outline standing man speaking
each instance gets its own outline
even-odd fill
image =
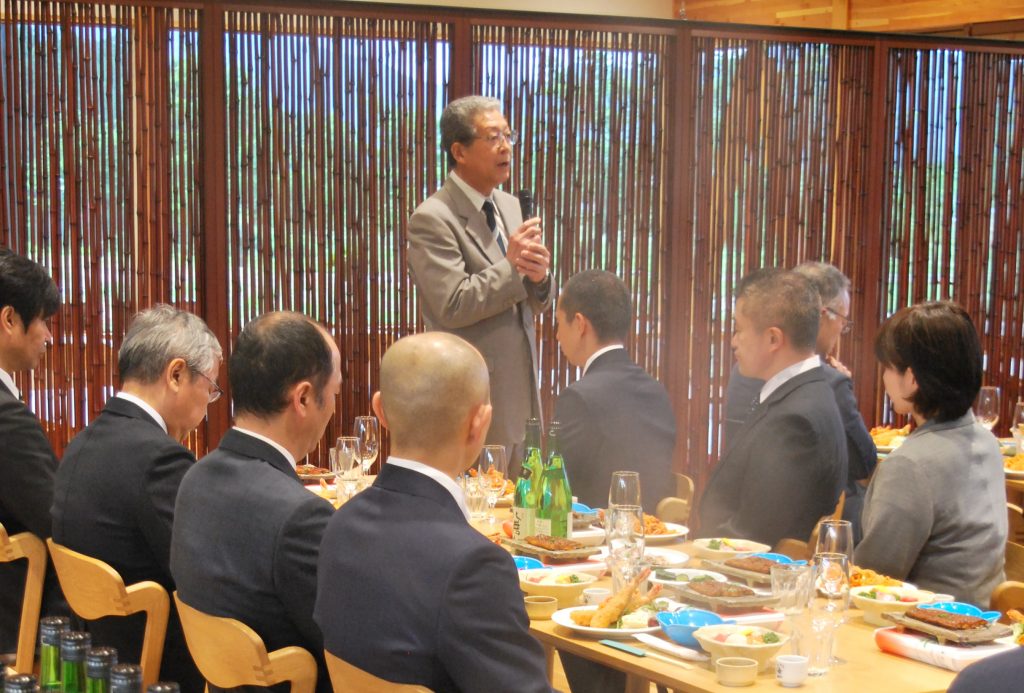
[[[535,337],[535,314],[547,308],[551,300],[550,253],[543,243],[540,219],[531,215],[532,199],[521,208],[519,199],[496,188],[509,179],[512,149],[518,138],[502,114],[499,100],[473,95],[449,103],[442,115],[440,125],[442,144],[452,170],[443,187],[417,208],[410,220],[408,234],[410,271],[419,293],[426,329],[452,332],[474,345],[484,358],[490,375],[493,418],[486,442],[506,445],[510,460],[519,460],[527,418],[540,415]]]

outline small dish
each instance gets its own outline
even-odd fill
[[[734,621],[725,619],[715,613],[699,609],[684,609],[679,611],[658,613],[656,617],[663,631],[671,639],[678,644],[699,650],[700,646],[693,634],[697,629],[704,626],[735,623]]]
[[[535,558],[523,556],[513,556],[515,564],[518,570],[522,570],[543,569],[545,566],[541,561]]]
[[[526,594],[552,597],[557,600],[560,609],[577,605],[584,589],[592,586],[597,579],[593,574],[573,570],[542,568],[544,569],[524,570],[519,572],[520,588]]]
[[[851,588],[850,593],[854,606],[862,611],[864,620],[868,624],[885,627],[889,625],[888,621],[882,617],[884,613],[897,613],[902,614],[914,607],[921,606],[931,601],[934,595],[930,592],[913,588],[885,586],[861,586]]]
[[[747,540],[728,538],[703,538],[694,540],[693,544],[696,557],[718,560],[724,560],[756,553],[770,551],[771,546]]]
[[[754,659],[757,666],[756,670],[766,670],[771,660],[789,640],[789,635],[756,626],[746,626],[723,624],[717,625],[705,626],[696,630],[694,636],[701,646],[716,661],[722,658],[738,657]],[[762,642],[770,638],[772,642]]]
[[[758,661],[750,658],[729,656],[731,657],[722,657],[715,661],[715,669],[718,682],[723,686],[736,687],[750,686],[755,682],[759,667]]]
[[[554,597],[538,595],[529,595],[524,598],[525,607],[528,617],[532,620],[549,620],[558,608],[558,600]]]

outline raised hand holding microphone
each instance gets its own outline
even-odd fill
[[[542,282],[547,275],[550,267],[550,252],[543,243],[543,234],[539,217],[535,216],[534,200],[529,190],[521,190],[516,195],[519,200],[524,223],[510,235],[506,257],[516,268],[519,274],[535,282]]]

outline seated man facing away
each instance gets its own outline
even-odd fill
[[[333,413],[341,382],[339,350],[327,333],[313,321],[298,313],[276,312],[263,315],[245,326],[239,336],[229,362],[229,375],[235,409],[235,426],[224,435],[217,449],[208,454],[185,475],[178,492],[171,546],[171,570],[182,601],[208,614],[236,619],[251,627],[263,639],[268,651],[294,645],[307,649],[319,662],[318,691],[330,691],[330,683],[323,664],[321,635],[313,619],[318,549],[323,532],[334,506],[304,488],[295,471],[296,463],[316,447]]]
[[[60,294],[52,279],[41,265],[3,247],[0,251],[0,450],[0,524],[10,536],[28,531],[45,540],[51,533],[50,508],[57,462],[51,446],[38,419],[23,401],[13,379],[15,372],[35,369],[52,339],[48,320],[60,307]],[[0,562],[0,654],[14,652],[17,646],[27,561]],[[48,567],[46,590],[42,607],[44,614],[67,613],[52,567]]]
[[[380,367],[380,391],[373,396],[373,409],[390,432],[392,453],[373,486],[342,506],[329,522],[321,547],[315,618],[323,632],[326,651],[361,669],[392,682],[418,684],[437,692],[514,691],[524,693],[548,690],[543,651],[528,631],[528,622],[512,557],[469,525],[464,496],[454,478],[474,464],[483,444],[491,418],[487,365],[478,352],[461,338],[449,334],[430,332],[400,339],[385,354]]]
[[[137,314],[119,351],[118,366],[123,389],[107,401],[103,412],[70,442],[57,473],[52,512],[54,541],[110,564],[120,574],[126,585],[148,580],[156,581],[172,593],[175,587],[169,565],[175,499],[183,476],[195,464],[195,456],[180,443],[206,415],[208,404],[219,397],[220,390],[215,383],[222,360],[222,350],[214,335],[200,318],[167,305],[159,305]],[[177,681],[184,690],[201,690],[204,681],[192,661],[172,602],[160,679]],[[139,662],[145,614],[105,618],[89,625],[96,644],[117,647],[120,661]]]
[[[732,346],[741,375],[765,380],[757,398],[759,402],[713,471],[700,505],[700,536],[720,536],[752,539],[773,546],[782,538],[808,539],[818,519],[833,511],[847,478],[847,444],[835,398],[822,372],[821,361],[815,352],[820,306],[818,293],[805,277],[781,270],[759,270],[744,278],[737,289]]]
[[[556,402],[555,419],[561,422],[560,449],[564,457],[572,491],[579,501],[593,507],[603,507],[607,504],[609,481],[614,470],[632,470],[640,473],[641,498],[646,510],[653,513],[658,500],[675,494],[675,483],[671,468],[676,436],[675,418],[665,389],[630,358],[624,346],[631,320],[629,293],[624,283],[614,274],[599,270],[587,270],[572,277],[562,289],[557,302],[557,340],[569,363],[584,369],[580,379],[561,392]]]
[[[805,277],[815,286],[822,304],[816,348],[822,362],[822,372],[834,395],[845,430],[848,461],[848,472],[842,518],[851,521],[855,544],[860,541],[862,534],[861,517],[866,486],[877,463],[877,450],[860,413],[854,393],[849,370],[834,357],[841,335],[848,332],[850,324],[850,280],[834,266],[820,262],[805,262],[795,267],[792,271]],[[750,404],[764,385],[763,380],[741,376],[735,366],[729,378],[726,399],[726,445],[734,440],[751,410]]]

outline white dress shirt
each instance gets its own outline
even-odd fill
[[[620,344],[613,344],[601,348],[596,351],[589,357],[584,366],[582,375],[585,376],[592,363],[600,356],[610,351],[617,349],[625,349],[624,345]]]
[[[15,398],[20,399],[20,392],[16,386],[11,375],[6,371],[0,367],[0,382],[12,393]]]
[[[166,434],[168,432],[166,424],[162,417],[151,405],[135,395],[123,392],[118,392],[115,396],[126,400],[141,408],[156,421]]]
[[[489,200],[494,208],[494,214],[496,223],[495,232],[496,236],[500,236],[504,247],[508,248],[508,236],[500,213],[492,196],[483,196],[475,189],[459,177],[457,173],[452,170],[451,178],[459,188],[467,197],[476,210],[482,210],[483,206],[485,200]]]
[[[770,395],[783,384],[794,377],[817,367],[821,366],[821,360],[817,353],[806,359],[791,365],[781,370],[765,382],[760,392],[759,402],[765,402]]]

